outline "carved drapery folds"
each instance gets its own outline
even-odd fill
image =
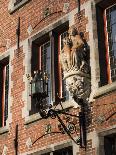
[[[83,33],[78,33],[77,29],[75,27],[71,27],[70,29],[69,27],[68,35],[63,41],[64,46],[60,53],[60,59],[64,75],[64,79],[66,79],[67,90],[71,93],[75,101],[79,104],[80,99],[82,99],[85,101],[87,101],[89,97],[91,88],[90,72],[89,57],[89,49],[86,41],[84,38],[84,37]]]

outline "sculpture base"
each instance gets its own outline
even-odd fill
[[[90,75],[82,72],[80,71],[69,71],[71,72],[64,73],[64,78],[66,81],[66,88],[71,94],[74,100],[79,104],[81,103],[79,103],[81,99],[85,102],[89,99],[90,94],[91,90],[91,82]]]

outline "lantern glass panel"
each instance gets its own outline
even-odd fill
[[[35,89],[36,93],[43,93],[43,79],[38,79],[36,82]]]
[[[35,88],[35,82],[32,81],[31,86],[31,93],[32,95],[36,93]]]

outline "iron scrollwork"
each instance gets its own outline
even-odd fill
[[[53,109],[52,105],[51,107],[50,105],[48,108],[44,109],[45,108],[40,108],[39,114],[41,115],[42,119],[48,119],[49,117],[53,119],[57,119],[58,121],[58,131],[52,131],[52,128],[51,131],[44,134],[40,137],[34,141],[32,145],[35,144],[36,141],[49,134],[54,134],[58,133],[63,134],[67,134],[73,142],[80,146],[81,147],[85,148],[86,146],[86,136],[85,119],[85,114],[82,107],[81,111],[78,116],[72,113],[71,114],[69,110],[63,108],[62,103],[63,102],[60,102],[61,108],[61,110],[57,109]],[[74,134],[77,139],[75,141]],[[73,118],[77,120],[75,121],[73,121]],[[40,101],[37,103],[40,104]],[[78,121],[79,123],[79,124],[77,123]]]
[[[77,133],[78,132],[77,129],[76,124],[70,121],[70,118],[74,117],[78,119],[79,119],[79,116],[77,116],[65,111],[64,109],[60,110],[56,110],[51,108],[51,109],[44,111],[46,110],[41,111],[41,113],[40,114],[43,119],[46,119],[50,117],[53,119],[57,119],[59,123],[58,124],[58,131],[54,131],[48,132],[44,134],[33,142],[32,145],[35,144],[36,141],[49,134],[53,134],[58,133],[63,134],[67,134],[70,138],[71,139],[78,145],[80,144],[80,138]],[[60,118],[63,116],[61,115],[66,116],[66,120],[65,121],[61,119],[63,118]],[[77,140],[74,139],[72,135],[75,134],[76,134]]]

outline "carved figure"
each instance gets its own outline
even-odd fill
[[[82,70],[81,69],[85,64],[86,63],[84,59],[85,55],[84,50],[84,42],[82,38],[75,27],[71,27],[69,30],[69,37],[72,43],[71,54],[71,65],[78,70],[78,69]]]
[[[64,46],[60,54],[62,67],[63,68],[64,76],[64,77],[66,80],[67,89],[71,94],[74,100],[79,104],[80,100],[83,99],[84,102],[88,101],[91,89],[90,73],[89,58],[89,53],[88,49],[89,49],[82,33],[78,33],[77,29],[75,27],[71,27],[68,32],[69,34],[69,36],[63,40]]]
[[[69,37],[65,38],[63,41],[64,46],[60,54],[60,58],[63,70],[65,71],[69,71],[70,69],[73,70],[71,69],[78,71],[76,70],[81,70],[82,72],[89,73],[89,66],[87,60],[87,55],[85,45],[84,38],[79,34],[78,33],[77,29],[75,27],[71,27],[68,32],[69,32]]]

